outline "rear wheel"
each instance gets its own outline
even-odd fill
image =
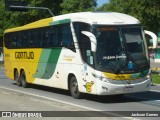
[[[22,87],[26,88],[27,86],[28,88],[28,83],[26,81],[26,76],[24,71],[22,71],[20,77],[20,79]]]
[[[76,77],[71,77],[70,84],[70,91],[73,98],[79,99],[83,97],[83,94],[79,92],[78,85],[78,83]]]
[[[17,86],[21,86],[21,83],[18,72],[19,71],[15,70],[14,75],[14,79],[16,82]]]

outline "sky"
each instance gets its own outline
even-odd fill
[[[97,0],[98,7],[101,6],[109,1],[110,0]]]

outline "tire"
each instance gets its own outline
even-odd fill
[[[15,70],[14,75],[14,79],[16,82],[17,86],[21,86],[21,83],[19,75],[17,70]]]
[[[78,87],[78,83],[76,77],[71,77],[70,84],[70,92],[73,98],[74,98],[78,99],[83,98],[83,94],[79,92]]]
[[[24,71],[22,71],[20,77],[21,84],[23,88],[27,88],[28,87],[28,83],[26,81],[26,76]]]

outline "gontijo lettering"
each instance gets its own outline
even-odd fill
[[[34,59],[34,52],[15,52],[15,58],[18,59]]]

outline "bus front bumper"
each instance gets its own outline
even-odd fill
[[[119,80],[118,82],[116,81],[113,82],[115,83],[101,81],[97,81],[98,85],[97,83],[97,95],[109,95],[124,94],[131,93],[142,92],[149,91],[149,90],[151,86],[151,78],[150,78],[143,80],[144,79],[134,80],[133,80],[130,84],[128,80],[122,80],[124,81],[120,80],[122,81]]]

